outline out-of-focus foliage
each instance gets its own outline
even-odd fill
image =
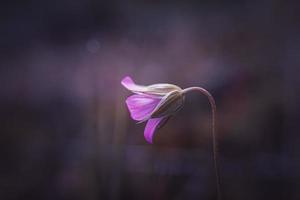
[[[209,89],[216,99],[218,110],[218,128],[220,159],[224,197],[231,200],[300,199],[299,186],[300,181],[299,138],[298,124],[299,96],[295,88],[299,86],[299,17],[297,4],[288,4],[283,1],[252,1],[240,3],[233,1],[220,2],[176,1],[112,1],[105,3],[97,0],[53,1],[43,1],[9,2],[0,6],[0,107],[1,131],[0,199],[83,199],[87,200],[102,199],[112,200],[123,199],[214,199],[216,190],[211,153],[210,118],[210,108],[206,98],[197,94],[188,95],[185,107],[154,137],[154,145],[147,144],[143,137],[143,124],[136,125],[131,120],[124,101],[129,94],[119,83],[125,75],[131,75],[137,82],[147,84],[163,82],[174,83],[182,87],[201,86]]]

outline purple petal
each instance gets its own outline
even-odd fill
[[[128,76],[126,76],[126,77],[122,79],[121,84],[126,88],[131,91],[136,92],[141,92],[145,91],[145,86],[142,86],[135,84],[133,80]]]
[[[165,120],[167,118],[160,117],[162,118],[155,118],[149,119],[146,125],[144,132],[144,136],[147,142],[151,143],[152,145],[153,141],[153,137],[155,133],[155,132]]]
[[[131,114],[132,119],[139,121],[143,120],[150,115],[160,101],[160,99],[149,96],[134,94],[136,95],[129,96],[126,101],[127,106]]]

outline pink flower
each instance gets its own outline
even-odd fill
[[[216,105],[215,101],[213,97],[208,91],[201,87],[191,87],[183,89],[175,85],[169,84],[155,84],[147,86],[137,85],[133,81],[130,77],[125,77],[121,82],[123,86],[135,94],[127,98],[126,103],[129,110],[132,118],[140,122],[148,121],[145,128],[144,133],[146,140],[150,143],[152,143],[154,132],[160,127],[177,111],[181,108],[184,102],[185,95],[189,92],[195,91],[199,92],[207,97],[210,103],[212,111],[212,128],[213,150],[213,154],[215,171],[217,188],[217,195],[219,200],[221,199],[221,184],[218,166],[217,153],[216,126]]]
[[[170,117],[172,115],[182,107],[184,100],[183,90],[179,87],[175,85],[169,84],[156,84],[145,86],[135,84],[131,78],[127,76],[121,82],[123,86],[135,94],[128,97],[126,101],[127,106],[132,118],[137,121],[142,122],[147,121],[147,123],[144,132],[144,136],[146,140],[150,143],[152,143],[154,135],[157,129],[164,125],[165,123]]]

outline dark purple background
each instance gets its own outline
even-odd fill
[[[43,1],[3,1],[0,6],[0,142],[0,199],[50,199],[75,199],[94,200],[143,199],[147,200],[216,199],[215,182],[211,155],[210,108],[206,98],[196,94],[188,95],[183,109],[155,136],[153,145],[147,144],[143,137],[143,124],[136,125],[130,118],[124,102],[129,93],[119,84],[122,78],[128,74],[139,84],[149,84],[163,82],[173,83],[182,87],[201,86],[209,90],[216,99],[218,110],[218,128],[220,161],[224,198],[230,200],[300,200],[300,175],[299,90],[300,41],[299,4],[282,1],[251,1],[247,2],[229,1],[224,2],[212,1],[110,1],[106,3],[99,0],[77,0]]]

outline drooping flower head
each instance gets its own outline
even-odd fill
[[[121,82],[126,88],[135,94],[127,98],[126,103],[129,110],[132,118],[137,121],[142,122],[147,121],[147,123],[144,131],[144,135],[146,139],[149,143],[152,143],[154,132],[160,127],[177,111],[181,108],[184,102],[185,94],[192,91],[196,91],[199,92],[207,97],[210,103],[212,111],[212,128],[213,150],[213,154],[215,171],[217,188],[217,194],[218,200],[221,200],[221,184],[218,166],[217,155],[216,124],[215,126],[216,116],[216,104],[214,99],[212,95],[205,89],[201,87],[191,87],[183,89],[175,85],[169,84],[155,84],[147,86],[137,85],[133,81],[130,77],[125,77]]]
[[[147,123],[144,132],[145,139],[150,143],[152,143],[154,134],[157,129],[164,125],[167,120],[177,111],[181,108],[184,102],[184,95],[181,88],[175,85],[162,83],[160,84],[155,84],[147,86],[139,85],[135,84],[131,78],[127,76],[121,82],[123,86],[135,94],[128,97],[126,101],[127,106],[132,118],[137,121],[142,122],[147,121]]]

